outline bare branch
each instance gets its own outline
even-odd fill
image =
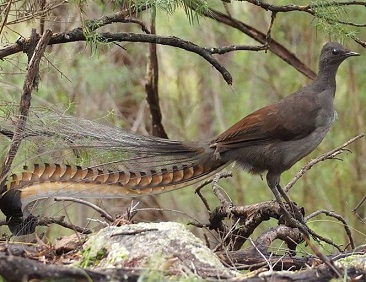
[[[348,224],[344,218],[334,212],[329,211],[325,210],[319,210],[307,216],[305,219],[307,221],[312,218],[320,214],[324,214],[328,216],[332,217],[340,221],[343,225],[348,238],[350,242],[349,243],[351,247],[352,251],[355,247],[354,241],[353,239],[350,228],[349,228]]]
[[[287,5],[273,5],[262,1],[254,0],[238,0],[240,1],[252,3],[252,4],[260,7],[268,11],[277,12],[275,13],[284,12],[292,12],[297,11],[302,12],[306,12],[312,15],[314,15],[315,14],[314,9],[321,7],[340,6],[362,6],[366,7],[366,2],[362,1],[352,1],[336,2],[338,1],[323,3],[324,2],[317,4],[318,3],[312,4],[314,3],[307,5],[293,5],[295,4]]]
[[[232,76],[212,55],[208,50],[211,48],[203,48],[191,42],[172,36],[167,37],[150,34],[122,33],[112,33],[106,32],[104,33],[97,33],[98,40],[102,42],[120,42],[124,41],[131,42],[153,43],[163,45],[171,46],[183,49],[189,52],[196,53],[205,59],[221,73],[224,79],[228,84],[232,85]],[[55,44],[65,43],[79,41],[86,41],[86,38],[83,32],[82,28],[77,28],[67,32],[53,34],[49,42],[50,45]],[[24,39],[17,43],[6,47],[0,50],[0,60],[6,56],[23,51],[22,45],[28,44],[29,39]]]
[[[267,45],[267,35],[256,29],[230,16],[222,13],[213,9],[209,9],[208,11],[203,13],[204,16],[211,18],[221,23],[232,27],[242,32],[248,36],[259,42],[265,46]],[[273,38],[268,46],[268,49],[283,60],[288,63],[300,72],[311,79],[314,79],[316,76],[315,72],[309,68],[302,62],[291,52],[274,39]],[[194,7],[191,8],[194,9]]]
[[[340,278],[344,276],[343,271],[334,264],[333,260],[332,260],[327,257],[322,253],[319,250],[310,240],[310,239],[305,236],[304,235],[304,240],[305,240],[307,244],[317,257],[326,265],[333,271],[337,278]]]
[[[288,12],[294,12],[296,11],[301,12],[305,12],[317,18],[320,18],[317,12],[317,8],[335,7],[350,6],[362,6],[366,7],[366,2],[362,1],[351,1],[339,2],[335,1],[323,2],[318,4],[314,3],[307,5],[302,6],[296,5],[273,5],[262,1],[252,0],[240,0],[243,1],[248,2],[252,4],[262,8],[273,13]],[[322,15],[321,19],[325,21],[330,24],[338,23],[344,25],[356,27],[366,27],[366,24],[360,24],[327,17]],[[362,41],[354,35],[348,36],[365,48],[365,42]]]
[[[28,21],[32,20],[39,17],[43,17],[49,13],[50,13],[50,11],[54,10],[60,7],[69,1],[67,0],[63,0],[59,2],[55,1],[50,1],[53,3],[44,6],[44,8],[34,13],[23,13],[22,16],[18,17],[15,19],[6,23],[8,25],[12,25],[17,24]]]
[[[357,211],[360,207],[366,200],[366,194],[361,200],[360,202],[359,200],[359,202],[353,210],[352,208],[352,212],[354,213],[357,213]]]
[[[150,33],[144,24],[140,21],[136,19],[131,19],[130,16],[134,14],[140,13],[150,8],[151,7],[148,3],[147,5],[139,5],[139,8],[134,5],[133,5],[127,9],[122,10],[117,12],[117,13],[110,15],[106,15],[101,17],[97,19],[89,20],[85,21],[85,25],[88,32],[92,32],[100,28],[101,27],[114,23],[123,22],[121,23],[132,22],[139,24],[145,33]]]
[[[220,190],[219,184],[218,183],[219,181],[222,177],[222,173],[216,173],[216,174],[212,181],[212,188],[214,192],[214,193],[218,199],[219,199],[222,206],[226,206],[228,207],[233,205],[231,201],[226,199],[222,194]],[[223,173],[224,177],[226,176],[226,173]]]
[[[58,201],[68,201],[77,203],[85,205],[90,207],[100,213],[102,217],[111,222],[114,222],[115,220],[108,212],[97,206],[93,204],[92,203],[81,199],[69,197],[58,197],[53,200]]]
[[[52,217],[41,217],[37,219],[37,226],[47,226],[50,224],[56,224],[68,229],[73,230],[80,233],[85,234],[89,234],[93,233],[89,229],[72,224],[65,221],[64,220],[64,216],[62,216],[58,218]]]
[[[146,95],[147,95],[146,99],[148,102],[151,116],[152,120],[152,127],[151,131],[153,136],[164,138],[168,138],[167,134],[162,123],[162,115],[160,106],[159,101],[159,91],[158,87],[159,75],[159,66],[157,52],[157,47],[155,43],[149,43],[149,61],[147,66],[147,70],[145,86]],[[152,11],[151,20],[151,33],[156,35],[156,27],[155,22],[156,18],[156,14]]]
[[[7,21],[10,10],[12,2],[12,0],[9,0],[6,7],[4,11],[4,15],[2,15],[3,21],[1,24],[0,29],[0,33],[1,35],[4,27],[7,23]]]
[[[284,187],[284,191],[287,192],[291,189],[294,185],[306,172],[306,171],[310,170],[313,166],[322,161],[330,159],[335,159],[336,156],[344,152],[345,151],[350,151],[345,148],[345,147],[363,137],[364,137],[364,133],[359,135],[351,139],[342,145],[318,157],[312,160],[300,170],[290,182]]]
[[[14,158],[19,147],[21,142],[21,134],[24,128],[29,111],[31,98],[31,94],[37,82],[36,78],[39,74],[39,67],[40,61],[51,37],[53,31],[47,30],[38,42],[34,50],[29,50],[32,54],[31,58],[29,62],[27,71],[23,87],[23,91],[20,102],[19,111],[19,115],[20,117],[17,121],[9,150],[6,158],[2,166],[2,170],[0,176],[1,187],[0,189],[1,194],[4,191],[5,187],[4,185],[5,177],[9,171]]]
[[[268,45],[257,46],[243,45],[233,45],[229,46],[211,47],[204,47],[205,50],[212,54],[224,54],[230,52],[242,50],[249,51],[264,51],[268,49]]]

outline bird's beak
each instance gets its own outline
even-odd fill
[[[349,51],[350,52],[345,53],[346,57],[355,56],[360,56],[360,54],[355,52]]]

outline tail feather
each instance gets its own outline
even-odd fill
[[[207,175],[220,169],[226,164],[218,161],[214,163],[205,164],[200,164],[193,166],[181,166],[183,167],[174,166],[170,169],[152,170],[136,171],[111,171],[101,170],[94,168],[83,168],[79,166],[73,166],[61,164],[36,164],[31,168],[25,167],[26,170],[18,174],[13,174],[9,183],[6,190],[15,189],[26,190],[30,186],[36,184],[45,182],[50,183],[56,182],[63,183],[81,183],[86,184],[90,183],[120,186],[123,189],[139,189],[152,188],[164,186],[171,186],[189,182],[195,179],[202,179]]]
[[[41,159],[50,158],[48,162],[67,163],[82,163],[84,167],[95,167],[101,169],[117,170],[152,169],[160,170],[172,165],[185,165],[192,166],[202,162],[203,158],[209,159],[212,155],[212,148],[208,147],[208,142],[183,142],[135,134],[123,129],[102,124],[83,119],[60,114],[33,111],[27,120],[26,127],[22,135],[27,144],[34,144],[29,148],[35,150],[34,155]],[[10,120],[1,124],[1,129],[6,132],[14,127],[14,121]]]
[[[119,171],[121,172],[103,171],[95,169],[76,167],[66,165],[54,164],[35,165],[33,168],[21,174],[12,176],[12,180],[9,184],[7,191],[19,191],[20,195],[19,199],[21,208],[25,215],[29,215],[28,205],[37,200],[45,198],[64,196],[82,198],[115,198],[132,197],[155,194],[169,191],[179,189],[198,182],[210,176],[224,167],[225,163],[218,163],[213,166],[207,166],[199,165],[192,167],[186,167],[179,170],[155,172],[151,170],[149,175],[145,172]],[[58,173],[63,170],[63,174]],[[6,214],[8,217],[12,214]],[[50,175],[50,178],[45,177]]]
[[[26,144],[32,144],[41,160],[50,157],[51,161],[24,168],[22,172],[12,175],[7,184],[7,190],[0,198],[0,207],[7,217],[18,217],[23,211],[24,215],[29,214],[27,207],[31,203],[39,199],[60,196],[66,196],[82,198],[103,198],[132,197],[163,192],[181,188],[195,183],[206,178],[225,167],[227,163],[215,158],[213,149],[209,147],[209,142],[184,142],[168,140],[154,137],[138,135],[122,129],[64,115],[59,115],[54,113],[46,114],[33,111],[27,122],[22,138],[27,141]],[[12,126],[10,121],[1,124],[0,132],[10,133]],[[57,163],[57,157],[64,163],[83,163],[83,167]],[[11,197],[12,207],[5,203]]]

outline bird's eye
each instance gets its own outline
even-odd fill
[[[338,55],[339,54],[339,50],[335,49],[333,49],[332,52],[333,55]]]

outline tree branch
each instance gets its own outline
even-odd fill
[[[38,42],[35,49],[29,50],[28,57],[30,58],[26,75],[23,87],[23,91],[20,102],[19,109],[19,118],[17,121],[9,150],[6,158],[2,166],[2,170],[0,176],[0,180],[1,184],[0,189],[0,193],[4,192],[5,186],[5,177],[10,170],[11,165],[20,145],[21,141],[21,135],[25,125],[29,110],[30,106],[31,98],[31,94],[33,90],[37,84],[37,77],[39,74],[39,64],[42,57],[50,39],[53,31],[47,30]],[[34,45],[36,42],[35,37],[34,39]]]
[[[242,1],[248,2],[254,5],[262,8],[273,13],[277,13],[292,12],[296,11],[301,12],[305,12],[315,17],[316,18],[321,19],[325,21],[330,24],[338,23],[344,25],[356,27],[366,27],[366,24],[359,24],[355,23],[332,18],[322,14],[321,17],[317,10],[318,9],[326,8],[331,7],[354,6],[362,6],[366,7],[366,2],[362,1],[352,1],[338,2],[336,1],[311,4],[303,6],[295,5],[273,5],[262,1],[252,0],[239,0]],[[362,46],[366,48],[366,43],[358,38],[353,34],[348,36]]]
[[[149,43],[149,61],[147,65],[147,72],[146,76],[145,89],[147,97],[146,98],[149,105],[150,112],[152,120],[152,128],[151,132],[153,136],[164,138],[168,138],[167,134],[162,123],[162,116],[159,101],[158,80],[159,82],[159,68],[157,52],[157,45],[154,43]],[[156,19],[156,13],[154,8],[151,13],[151,23],[150,25],[152,34],[156,35],[156,27],[155,23]]]
[[[0,272],[6,281],[10,282],[34,280],[61,280],[82,281],[110,281],[117,277],[123,277],[128,281],[137,281],[139,276],[139,272],[123,269],[109,270],[99,271],[87,269],[88,268],[81,269],[78,267],[73,267],[58,265],[50,265],[43,262],[35,261],[28,258],[23,258],[21,257],[0,255]]]
[[[96,33],[98,40],[102,42],[135,42],[152,43],[180,48],[189,52],[195,53],[201,56],[220,72],[227,83],[231,85],[232,83],[232,76],[212,55],[209,51],[212,48],[203,48],[191,42],[172,36],[167,37],[163,36],[159,36],[152,34],[120,33],[112,33],[106,32],[104,33]],[[56,33],[50,38],[49,45],[80,41],[87,41],[86,37],[83,32],[82,28],[77,28],[68,32]],[[0,60],[6,56],[22,51],[23,49],[22,45],[29,43],[29,39],[23,39],[12,45],[6,47],[0,50]]]
[[[210,9],[202,15],[213,19],[219,22],[237,29],[255,40],[266,46],[268,45],[268,49],[279,57],[283,60],[288,63],[300,72],[311,79],[314,79],[316,76],[315,72],[310,69],[303,63],[292,53],[275,40],[271,39],[269,43],[267,40],[267,35],[252,27],[240,21],[233,18],[229,15],[226,15],[220,12],[213,9]]]
[[[254,0],[238,0],[242,2],[247,2],[260,7],[268,11],[277,12],[292,12],[297,11],[302,12],[306,12],[312,15],[316,15],[314,9],[319,8],[335,6],[339,7],[340,6],[362,6],[366,7],[366,2],[362,1],[352,1],[336,2],[338,1],[324,3],[324,2],[317,4],[301,5],[273,5],[262,1]]]

